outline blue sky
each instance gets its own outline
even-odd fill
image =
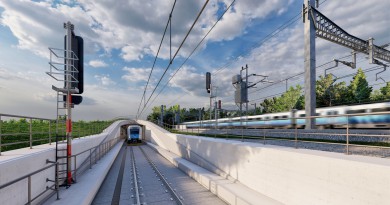
[[[49,54],[48,47],[62,48],[63,36],[65,32],[61,24],[70,20],[75,26],[75,33],[83,37],[85,42],[85,83],[84,102],[74,109],[74,119],[109,119],[118,116],[134,116],[137,112],[138,107],[173,1],[151,0],[146,1],[120,0],[110,2],[95,0],[34,0],[1,0],[0,5],[0,113],[27,115],[55,118],[55,92],[51,90],[51,85],[61,85],[44,73],[49,70],[48,61]],[[167,88],[145,111],[143,117],[147,115],[151,108],[162,104],[169,105],[175,102],[184,107],[207,107],[209,101],[204,86],[204,72],[214,72],[222,68],[213,78],[213,83],[218,86],[219,96],[226,109],[236,109],[232,97],[231,77],[239,72],[240,67],[248,64],[252,72],[269,76],[269,80],[276,81],[303,71],[303,25],[300,19],[264,43],[260,44],[267,35],[299,13],[303,2],[299,0],[262,0],[237,0],[200,47],[172,80]],[[385,0],[365,1],[347,1],[326,0],[318,9],[353,35],[366,39],[373,36],[378,45],[390,43],[390,17],[387,11],[390,7],[390,2]],[[156,92],[164,85],[174,70],[178,68],[224,10],[232,2],[227,0],[211,0]],[[172,51],[174,53],[204,2],[196,0],[177,1],[172,20]],[[317,43],[317,66],[349,54],[350,50],[318,38]],[[148,97],[169,62],[169,40],[165,38],[146,96]],[[251,95],[250,99],[260,98],[283,91],[285,84],[281,84]],[[373,66],[367,63],[364,55],[358,54],[358,67],[369,68]],[[333,71],[336,76],[355,71],[341,66]],[[375,85],[375,73],[367,73],[370,83]],[[302,84],[302,79],[291,80],[289,85]],[[382,75],[387,82],[390,78],[388,70]],[[260,84],[258,88],[266,86]]]

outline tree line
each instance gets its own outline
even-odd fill
[[[360,67],[348,85],[344,81],[335,83],[338,79],[330,74],[324,76],[320,76],[316,83],[316,107],[325,107],[343,105],[360,104],[367,103],[380,102],[390,100],[390,82],[388,82],[377,90],[373,90],[373,86],[370,86],[362,69]],[[303,110],[305,106],[305,101],[302,86],[298,85],[294,87],[292,85],[288,90],[278,97],[267,98],[261,103],[259,108],[250,111],[247,115],[253,115],[269,113],[282,112],[290,111],[293,109]],[[168,108],[164,107],[164,123],[171,124],[176,124],[180,122],[175,122],[175,115],[179,115],[181,122],[199,120],[199,116],[203,119],[209,119],[209,109],[189,108],[188,109],[182,108],[181,110],[179,105],[175,105]],[[152,107],[152,113],[148,115],[147,119],[151,121],[156,121],[160,118],[161,110],[160,106]],[[219,112],[219,118],[228,117],[235,117],[239,116],[239,111],[225,111],[227,110]],[[212,117],[214,117],[214,112],[212,112]]]

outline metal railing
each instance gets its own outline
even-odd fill
[[[97,163],[101,158],[111,150],[113,146],[114,146],[121,140],[124,138],[118,137],[102,143],[96,146],[79,153],[71,156],[72,160],[73,160],[72,167],[72,175],[75,182],[77,182],[77,177],[82,174],[88,169],[92,169],[93,165]],[[84,154],[89,154],[88,156],[84,157],[79,167],[77,163],[78,161],[79,163],[80,157],[82,159]]]
[[[370,127],[375,128],[375,124],[369,124],[363,121],[359,121],[361,116],[384,117],[390,118],[390,112],[378,112],[334,115],[303,117],[276,119],[268,119],[256,120],[261,125],[250,125],[252,121],[243,122],[244,125],[248,125],[248,127],[231,129],[221,128],[215,129],[213,125],[211,128],[201,127],[182,129],[177,129],[174,131],[191,133],[200,135],[205,134],[211,137],[222,137],[226,139],[234,139],[249,140],[253,142],[261,142],[264,144],[270,144],[300,148],[318,149],[328,151],[342,152],[346,154],[356,154],[373,155],[385,157],[390,157],[390,130],[385,127],[390,125],[387,121],[381,124],[388,130],[369,129],[363,129]],[[299,129],[305,119],[314,119],[318,121],[316,124],[322,129],[309,130]],[[272,127],[269,123],[271,121],[277,121],[282,122],[283,120],[290,123],[294,120],[299,122],[297,126],[293,127],[290,126],[280,126],[276,126]],[[321,118],[327,118],[333,120],[331,124],[321,122]],[[162,125],[166,128],[172,129],[175,126],[169,125]],[[324,129],[324,127],[334,127],[338,129]],[[317,148],[313,145],[327,145],[328,147],[322,146]]]
[[[28,200],[26,204],[30,204],[41,196],[48,191],[51,190],[57,194],[57,199],[59,199],[59,185],[65,181],[60,179],[62,174],[54,175],[61,163],[47,160],[47,163],[53,163],[48,166],[30,173],[26,175],[6,183],[0,186],[0,190],[7,187],[12,185],[22,180],[27,178],[27,188]],[[84,173],[87,170],[93,168],[93,164],[95,164],[106,154],[111,150],[114,145],[119,142],[123,138],[119,137],[102,143],[98,145],[77,154],[72,155],[73,165],[72,171],[75,183],[77,181],[77,177]],[[52,176],[56,176],[54,180],[46,179],[47,182],[53,182],[53,185],[49,186],[44,190],[35,196],[34,197],[31,195],[32,191],[31,177],[52,167],[55,166],[55,171]],[[84,157],[83,161],[79,167],[77,163],[80,159],[83,159],[82,155],[86,153],[90,155]]]
[[[6,151],[21,148],[28,147],[32,149],[34,145],[46,143],[52,144],[56,131],[56,119],[51,119],[36,117],[6,114],[0,113],[0,157],[5,146]],[[107,128],[113,121],[89,122],[78,121],[80,122],[73,122],[73,137],[78,138],[89,135],[96,134]]]
[[[57,177],[53,180],[46,178],[46,182],[52,182],[54,183],[50,186],[46,186],[46,189],[41,192],[32,198],[32,185],[31,181],[32,176],[33,176],[39,173],[55,166],[55,170],[58,170],[58,163],[56,162],[52,162],[47,160],[47,163],[53,163],[50,165],[35,171],[23,176],[9,182],[2,185],[0,185],[0,190],[14,184],[27,178],[27,203],[25,204],[30,204],[45,193],[50,190],[53,190],[57,195],[57,199],[59,199],[59,190],[58,181]]]
[[[29,146],[31,150],[33,146],[33,142],[48,141],[50,145],[52,141],[52,124],[54,125],[55,120],[43,118],[24,116],[5,114],[0,114],[0,156],[1,154],[3,146],[10,146],[14,145],[16,147],[20,147],[16,145],[24,144],[26,148]],[[15,121],[16,120],[4,121],[5,118],[11,119],[20,118],[19,122]],[[39,121],[39,127],[33,126],[34,122],[36,125]],[[39,137],[39,139],[34,139],[34,135]],[[42,139],[42,135],[49,135],[46,137]]]

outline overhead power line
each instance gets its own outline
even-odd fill
[[[138,116],[141,116],[143,112],[148,104],[151,98],[158,87],[161,81],[172,64],[172,63],[176,57],[178,53],[182,47],[187,38],[192,30],[194,26],[203,12],[205,8],[209,1],[210,0],[206,0],[206,1],[203,6],[201,10],[198,14],[192,25],[185,36],[185,37],[182,41],[180,45],[173,56],[170,60],[170,61],[167,67],[162,75],[159,80],[148,99],[144,105],[144,106],[140,112]]]
[[[155,66],[156,61],[158,57],[162,44],[167,30],[168,26],[171,22],[172,14],[175,7],[176,1],[177,0],[175,0],[170,13],[167,23],[165,27],[163,35],[161,40],[160,43],[156,56],[155,56],[153,64],[147,81],[143,94],[142,98],[141,98],[137,113],[137,119],[138,117],[139,111],[143,100],[145,99],[145,96],[148,85],[149,84],[152,73]]]
[[[232,7],[236,0],[233,0],[229,6],[226,9],[220,16],[214,24],[205,35],[199,42],[197,45],[187,57],[180,66],[173,74],[170,78],[165,84],[158,94],[157,94],[149,105],[148,107],[154,103],[154,102],[160,94],[164,91],[166,87],[169,83],[181,69],[184,65],[194,53],[204,41],[206,38],[215,27],[218,23],[223,17],[228,10]],[[182,95],[179,99],[183,97],[186,96],[184,95]],[[178,99],[177,99],[173,101],[177,101]],[[189,94],[187,91],[187,95]],[[171,103],[168,104],[172,104],[172,101]]]

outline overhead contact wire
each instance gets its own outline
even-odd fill
[[[182,47],[187,38],[192,30],[194,26],[203,12],[205,8],[209,1],[210,0],[206,0],[206,1],[203,6],[201,10],[198,14],[192,25],[188,31],[185,37],[182,41],[180,45],[173,56],[163,74],[159,80],[145,104],[143,108],[140,113],[141,116],[143,112],[144,111],[146,106],[149,102],[151,98],[161,82],[161,81],[172,64],[173,61],[176,57],[178,53]]]
[[[153,104],[156,99],[163,91],[169,83],[174,77],[178,72],[184,65],[194,53],[203,42],[210,33],[218,23],[223,17],[228,10],[229,10],[236,0],[233,0],[232,2],[222,14],[217,20],[214,24],[201,40],[197,45],[192,51],[189,55],[180,66],[174,73],[163,87],[160,91],[155,97],[152,101],[151,104]],[[183,95],[180,98],[185,96]],[[172,104],[171,102],[170,104]],[[188,92],[187,93],[188,95]]]
[[[155,64],[157,60],[162,44],[167,30],[168,26],[171,22],[172,14],[175,7],[176,1],[177,0],[175,0],[170,13],[169,18],[165,27],[163,35],[161,40],[160,43],[156,56],[155,56],[153,64],[147,81],[143,94],[142,98],[141,98],[137,113],[137,119],[138,117],[139,112],[142,102],[145,98],[147,88],[150,81],[151,76],[155,66]]]

